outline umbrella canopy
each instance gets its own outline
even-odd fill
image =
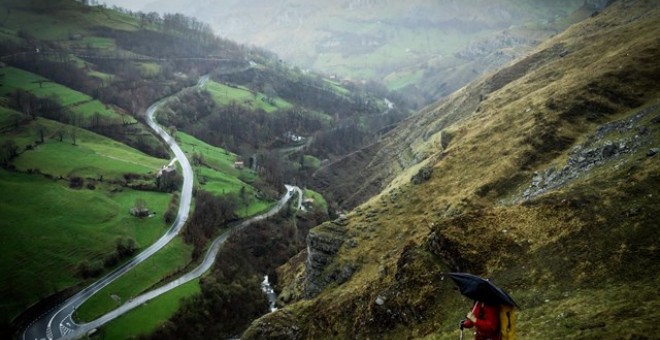
[[[457,285],[461,294],[471,299],[483,302],[490,305],[496,305],[505,304],[518,307],[511,297],[506,292],[489,281],[478,276],[466,273],[449,273],[448,275]]]

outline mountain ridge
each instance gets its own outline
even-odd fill
[[[545,42],[530,55],[477,82],[413,116],[388,133],[381,143],[344,162],[354,162],[352,169],[344,169],[341,176],[378,169],[381,176],[365,184],[363,175],[347,181],[364,193],[361,205],[346,192],[340,193],[349,207],[356,205],[345,217],[310,230],[306,264],[299,260],[281,269],[284,295],[295,298],[285,307],[254,322],[244,335],[247,339],[280,335],[294,339],[329,337],[442,339],[456,337],[456,325],[469,308],[469,304],[441,274],[448,271],[468,271],[488,277],[507,289],[521,306],[518,331],[522,338],[614,338],[650,334],[658,300],[654,288],[659,268],[653,260],[657,255],[658,226],[655,219],[660,207],[653,191],[660,185],[657,149],[660,144],[658,66],[658,5],[650,1],[615,1],[600,13]],[[451,124],[443,125],[442,118],[451,119],[451,108],[463,108]],[[407,168],[389,159],[406,154]],[[542,186],[564,176],[571,179],[556,186]],[[524,197],[528,188],[542,188],[540,195]],[[623,326],[634,321],[635,328]]]

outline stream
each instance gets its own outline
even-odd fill
[[[264,275],[264,279],[261,284],[261,288],[264,293],[267,297],[269,301],[269,306],[270,312],[274,312],[278,309],[276,306],[277,296],[274,290],[269,281],[269,279],[268,275]]]

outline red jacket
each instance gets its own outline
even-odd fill
[[[475,327],[476,335],[476,340],[500,340],[500,329],[499,306],[493,306],[480,302],[475,302],[472,312],[476,318],[475,323],[467,319],[464,323],[464,327],[469,328]]]

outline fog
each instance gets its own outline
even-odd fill
[[[564,29],[571,23],[565,19],[577,20],[576,11],[587,3],[596,3],[600,1],[570,0],[545,1],[541,0],[334,0],[289,0],[281,1],[259,0],[104,0],[110,6],[115,5],[137,11],[167,13],[180,13],[210,24],[216,34],[243,44],[261,47],[276,53],[284,60],[296,66],[351,80],[375,80],[415,97],[419,104],[427,103],[452,92],[485,72],[494,70],[524,55],[540,42]]]

